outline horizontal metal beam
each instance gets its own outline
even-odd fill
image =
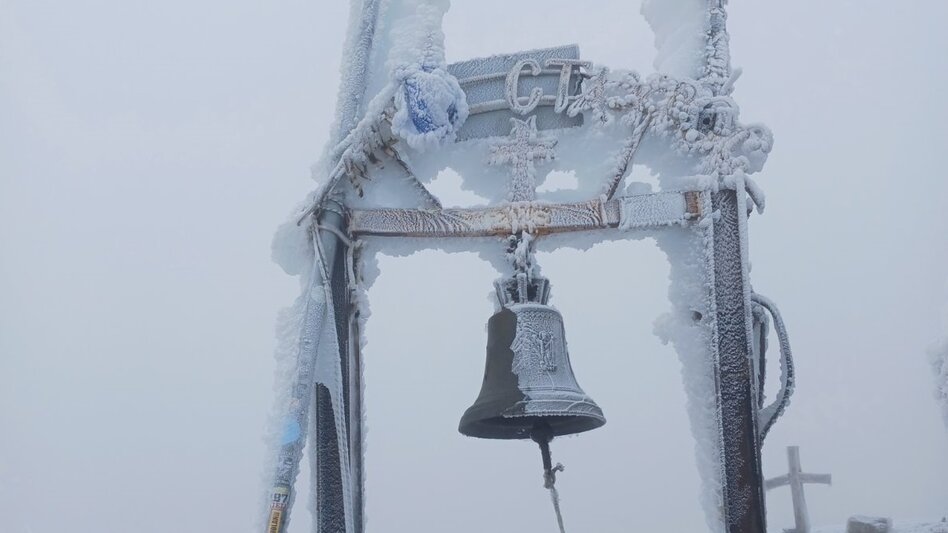
[[[662,192],[622,197],[610,200],[597,199],[578,203],[557,204],[538,202],[519,202],[484,208],[433,209],[390,209],[350,210],[349,231],[352,235],[404,237],[465,237],[506,236],[526,230],[536,235],[620,227],[624,229],[644,229],[683,224],[700,217],[700,191]]]

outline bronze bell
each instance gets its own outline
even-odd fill
[[[542,303],[509,303],[489,319],[488,326],[487,360],[482,388],[476,401],[462,416],[459,426],[460,433],[473,437],[496,439],[525,439],[541,429],[549,437],[578,433],[601,427],[605,422],[601,408],[578,386],[570,364],[562,316],[556,309]]]

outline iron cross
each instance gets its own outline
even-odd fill
[[[491,146],[488,163],[494,165],[511,165],[511,181],[509,185],[508,198],[510,202],[531,201],[536,199],[536,173],[534,161],[550,161],[556,156],[553,149],[556,144],[556,140],[541,136],[538,132],[536,124],[536,116],[531,116],[525,120],[511,118],[512,129],[509,137]]]
[[[794,511],[795,525],[794,533],[810,533],[810,525],[803,487],[804,483],[817,483],[831,485],[831,474],[810,474],[802,472],[798,446],[787,446],[789,473],[765,481],[765,489],[769,490],[775,488],[786,485],[790,486]]]

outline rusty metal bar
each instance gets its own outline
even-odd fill
[[[527,230],[536,235],[607,228],[644,229],[683,224],[700,217],[699,191],[683,192],[662,192],[630,196],[608,200],[597,199],[584,202],[564,204],[551,204],[539,202],[521,202],[492,207],[452,209],[376,209],[366,210],[354,209],[349,212],[349,230],[352,235],[407,237],[467,237],[506,236]]]
[[[745,193],[742,187],[737,190],[724,189],[712,195],[712,207],[719,215],[711,227],[713,238],[713,262],[714,340],[719,426],[722,450],[724,517],[728,533],[764,533],[766,529],[764,492],[761,463],[757,413],[758,406],[751,347],[752,334],[750,293],[747,266],[747,227]]]

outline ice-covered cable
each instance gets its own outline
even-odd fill
[[[761,409],[759,430],[762,440],[777,419],[781,416],[788,404],[794,388],[794,366],[786,327],[776,305],[769,299],[754,292],[751,297],[753,301],[764,307],[773,317],[775,331],[778,337],[779,347],[781,355],[781,382],[780,389],[774,402]]]

